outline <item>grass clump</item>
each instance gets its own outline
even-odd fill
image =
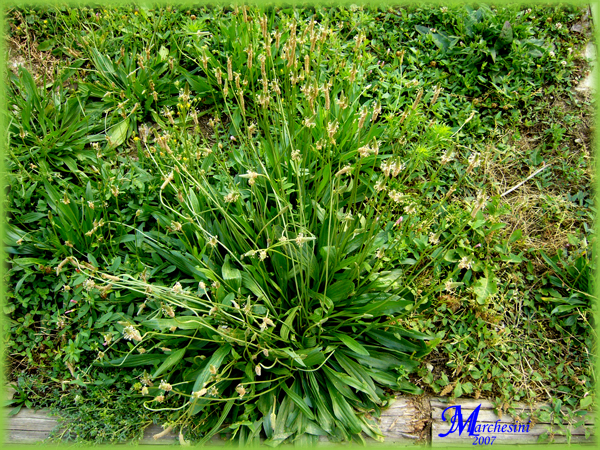
[[[161,214],[156,216],[164,231],[136,232],[142,247],[159,253],[192,278],[169,284],[147,282],[152,274],[126,273],[106,275],[113,291],[126,289],[146,298],[137,305],[137,316],[122,315],[117,327],[134,345],[124,357],[105,364],[145,364],[162,360],[161,366],[146,378],[140,392],[155,398],[146,407],[159,409],[167,397],[178,397],[174,423],[183,429],[201,427],[206,441],[226,420],[241,442],[254,442],[262,429],[270,443],[277,444],[287,440],[314,442],[320,434],[336,440],[348,440],[365,434],[380,441],[382,436],[374,419],[395,391],[420,393],[405,377],[435,345],[432,337],[400,326],[396,320],[418,306],[427,293],[416,289],[424,272],[446,273],[441,263],[445,245],[454,240],[449,229],[455,218],[464,229],[472,215],[455,217],[447,211],[449,192],[435,192],[432,182],[451,159],[451,150],[441,150],[454,142],[449,128],[437,124],[425,132],[419,95],[405,114],[380,117],[380,100],[366,98],[363,77],[368,58],[362,56],[360,38],[353,49],[355,57],[337,77],[331,73],[348,55],[322,48],[327,41],[332,49],[340,45],[335,33],[323,25],[286,18],[278,25],[290,33],[271,32],[267,16],[243,10],[222,25],[224,33],[236,34],[225,42],[248,43],[230,55],[226,49],[221,59],[207,56],[206,48],[218,48],[218,43],[202,36],[196,44],[198,63],[215,89],[215,103],[225,102],[210,120],[214,135],[198,137],[197,112],[188,110],[193,100],[186,87],[181,88],[176,114],[167,111],[163,130],[141,139],[140,154],[164,180],[160,188]],[[476,168],[478,155],[472,155],[466,174]],[[444,158],[444,164],[433,169],[431,159]],[[96,274],[85,283],[99,283],[104,276]],[[393,144],[400,135],[405,137],[404,145]],[[430,193],[420,200],[416,189]],[[439,228],[431,225],[436,218],[442,222]],[[471,265],[466,256],[459,267]],[[166,360],[159,349],[168,348]]]

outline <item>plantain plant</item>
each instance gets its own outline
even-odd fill
[[[430,279],[440,275],[446,250],[457,238],[449,231],[454,215],[448,213],[448,203],[457,184],[479,164],[475,154],[451,191],[439,192],[436,179],[454,157],[454,136],[448,127],[423,121],[422,91],[405,111],[381,111],[380,93],[372,91],[366,80],[372,59],[366,50],[365,37],[359,33],[352,46],[342,46],[342,39],[326,24],[284,16],[276,19],[242,7],[229,21],[220,37],[200,33],[187,48],[187,59],[197,62],[198,70],[185,73],[188,86],[179,92],[178,117],[154,133],[144,133],[138,144],[141,160],[162,176],[159,210],[153,213],[161,229],[146,231],[132,229],[140,248],[171,261],[187,278],[169,282],[150,265],[140,263],[138,272],[106,273],[78,266],[89,277],[85,284],[89,292],[126,291],[136,300],[115,325],[128,345],[126,350],[114,340],[95,364],[114,367],[153,366],[143,377],[137,394],[147,398],[146,408],[172,411],[170,426],[180,430],[180,440],[189,432],[202,434],[202,443],[221,430],[227,430],[242,443],[256,443],[263,435],[272,446],[288,441],[313,444],[321,435],[336,441],[369,438],[384,440],[376,419],[397,391],[419,394],[420,389],[408,382],[408,375],[440,339],[402,327],[401,319],[441,288]],[[189,106],[196,86],[212,86],[216,106],[207,131],[199,126],[199,113]],[[469,265],[467,260],[446,278]],[[472,215],[483,207],[482,198]]]

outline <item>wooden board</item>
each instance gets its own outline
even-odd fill
[[[552,439],[552,443],[568,443],[567,437],[560,435],[560,428],[556,426],[552,427],[546,423],[536,423],[532,422],[526,432],[507,432],[508,425],[517,423],[509,413],[497,415],[491,402],[487,400],[460,399],[448,404],[448,399],[435,398],[430,400],[432,421],[431,440],[432,445],[437,447],[470,444],[474,444],[475,436],[469,436],[469,431],[465,428],[460,435],[458,430],[443,437],[439,436],[448,433],[452,425],[450,421],[456,409],[446,412],[446,420],[442,420],[442,414],[445,409],[451,406],[460,405],[463,425],[476,408],[481,406],[476,419],[482,430],[479,434],[483,439],[495,436],[494,445],[501,444],[537,444],[541,435],[548,434]],[[521,418],[518,423],[527,423],[532,412],[548,404],[538,404],[531,407],[518,403],[514,409],[517,416]],[[584,443],[595,444],[595,439],[594,435],[586,439],[584,426],[576,428],[570,427],[571,436],[571,443]],[[586,414],[583,418],[586,424],[591,426],[595,423],[592,414]],[[506,432],[499,431],[503,425]],[[541,443],[549,443],[546,439]]]
[[[410,397],[397,397],[390,407],[382,412],[379,422],[385,441],[382,445],[406,445],[430,443],[434,446],[456,446],[473,443],[475,437],[469,437],[466,428],[461,435],[455,432],[445,437],[438,436],[449,431],[451,423],[442,420],[442,411],[452,405],[460,405],[463,422],[467,420],[470,415],[477,406],[481,405],[477,424],[499,424],[500,426],[515,423],[509,414],[496,415],[492,402],[485,400],[460,399],[452,404],[448,403],[448,399],[442,398]],[[24,408],[19,413],[5,419],[5,444],[35,443],[46,439],[58,424],[58,419],[50,416],[47,410],[36,411]],[[539,436],[549,431],[549,425],[541,423],[530,424],[529,432],[495,433],[480,432],[482,437],[496,436],[495,444],[536,444]],[[177,433],[167,432],[158,439],[153,439],[154,435],[160,434],[163,430],[160,425],[151,425],[145,430],[141,445],[179,444]],[[585,438],[585,428],[580,427],[571,430],[573,443],[595,443],[595,437]],[[568,438],[556,434],[553,443],[566,443]],[[211,441],[211,445],[221,445],[226,442],[216,435]],[[585,423],[592,426],[594,421],[591,413],[585,416]],[[325,438],[320,438],[319,446],[333,445]],[[529,412],[530,408],[523,405],[518,405],[517,411]],[[5,416],[11,409],[5,408]],[[537,404],[534,409],[543,406]],[[560,430],[555,426],[555,433]]]

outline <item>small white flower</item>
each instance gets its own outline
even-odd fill
[[[379,192],[385,189],[385,181],[381,180],[379,180],[375,183],[374,188],[376,192]]]
[[[218,241],[216,236],[212,236],[209,240],[208,243],[209,246],[215,247],[217,245]]]
[[[562,27],[562,23],[558,22],[560,23],[556,23],[555,27],[557,28],[555,29],[561,29]]]
[[[399,203],[402,201],[405,196],[402,193],[395,190],[392,190],[388,192],[389,197],[390,197],[394,202]]]
[[[294,161],[299,162],[301,159],[301,154],[300,150],[293,150],[291,154],[291,159]]]
[[[240,196],[240,194],[236,192],[231,192],[225,196],[224,197],[224,201],[227,203],[233,203],[237,202]]]
[[[416,211],[416,206],[413,204],[409,205],[404,207],[404,212],[408,214],[414,214]]]
[[[261,250],[259,253],[259,258],[262,262],[263,261],[268,257],[267,252],[266,250]]]
[[[449,162],[453,160],[454,155],[452,151],[448,150],[442,156],[440,162],[443,165],[447,164]]]
[[[207,389],[206,388],[202,388],[200,391],[196,391],[192,392],[192,398],[197,399],[206,395],[207,391]]]
[[[239,176],[243,178],[248,178],[248,181],[249,185],[253,186],[255,184],[256,180],[256,179],[259,175],[259,174],[253,171],[248,171],[246,174],[242,175]]]
[[[162,308],[162,312],[168,316],[172,318],[176,317],[175,316],[175,312],[173,308],[169,305],[163,305]]]
[[[358,150],[358,152],[362,159],[369,156],[371,152],[371,148],[367,145],[367,146],[360,147]]]
[[[255,366],[255,372],[257,376],[261,376],[261,372],[262,372],[261,368],[261,364],[259,362],[259,364]]]
[[[272,326],[274,327],[275,325],[271,319],[267,317],[265,317],[264,316],[263,321],[260,326],[261,331],[264,331],[268,326]]]
[[[351,171],[352,169],[351,165],[346,165],[335,174],[335,176],[340,176],[345,174]]]
[[[470,269],[472,265],[468,257],[464,256],[460,261],[458,266],[459,268],[460,269]]]
[[[246,393],[246,391],[243,385],[242,384],[238,384],[235,390],[239,395],[241,400],[241,398],[243,398]]]
[[[564,68],[567,64],[567,62],[563,60],[562,62],[561,60],[561,64]]]
[[[172,291],[176,294],[180,294],[182,291],[182,284],[181,286],[180,282],[175,282],[177,283],[173,286]]]
[[[309,118],[305,118],[303,123],[305,127],[310,128],[312,128],[316,126],[314,119]]]
[[[90,291],[95,287],[95,283],[93,280],[88,278],[88,279],[85,280],[83,284],[86,291]]]
[[[130,325],[126,327],[125,327],[123,331],[124,339],[127,340],[133,340],[138,342],[142,341],[142,338],[140,332],[132,326]]]
[[[161,380],[159,387],[159,389],[163,390],[166,392],[171,391],[173,386],[164,380]]]
[[[555,53],[554,51],[550,51],[549,54],[550,57],[553,58],[555,57]]]
[[[469,166],[467,170],[469,173],[471,169],[478,167],[481,163],[481,159],[480,156],[478,152],[474,152],[468,157]]]

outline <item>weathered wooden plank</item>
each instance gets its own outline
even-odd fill
[[[488,409],[493,410],[494,408],[493,404],[488,400],[482,399],[478,400],[470,399],[462,399],[462,398],[451,400],[450,398],[442,397],[430,398],[430,404],[431,408],[440,408],[444,409],[449,406],[454,405],[461,405],[462,408],[469,409],[473,409],[480,405],[481,405],[481,409]]]
[[[49,432],[45,431],[29,430],[9,430],[4,433],[4,439],[6,444],[35,443],[39,442],[45,439],[49,436]]]
[[[412,398],[400,397],[396,397],[395,402],[387,409],[383,411],[379,420],[380,428],[386,439],[386,442],[404,443],[424,438],[424,431],[426,426],[430,419],[430,412],[429,403],[426,399],[417,397]]]
[[[387,409],[383,411],[379,420],[380,428],[386,439],[384,444],[407,444],[422,441],[431,440],[432,444],[446,446],[450,444],[472,443],[473,438],[455,433],[440,439],[439,434],[446,433],[450,428],[450,422],[440,420],[443,410],[450,405],[441,399],[429,399],[421,397],[397,397],[394,403]],[[48,415],[49,411],[44,409],[32,410],[24,408],[15,416],[7,417],[5,439],[6,443],[30,443],[45,440],[58,423],[57,419]],[[515,422],[508,414],[498,417],[493,411],[493,405],[487,400],[458,399],[455,404],[461,405],[463,421],[467,419],[474,408],[481,405],[478,417],[478,424],[494,424],[505,425]],[[536,443],[539,435],[548,432],[548,425],[538,423],[530,426],[529,433],[496,433],[496,443]],[[163,429],[160,425],[151,425],[145,430],[141,445],[167,445],[178,443],[178,435],[172,432],[166,433],[156,440],[153,436],[162,433]],[[593,442],[593,439],[584,440],[585,430],[582,426],[572,430],[573,442]],[[219,445],[225,443],[218,435],[211,440],[211,445]],[[320,446],[329,445],[328,439],[321,437]],[[593,414],[586,418],[586,423],[593,424]],[[566,438],[557,436],[556,442],[566,442]],[[481,432],[482,437],[489,436],[490,433]],[[5,408],[6,415],[11,408]],[[529,407],[523,406],[529,412]]]
[[[53,420],[39,419],[29,419],[25,420],[9,420],[5,428],[8,430],[20,430],[24,431],[28,430],[39,431],[44,431],[49,432],[57,426],[58,422]]]
[[[49,411],[45,409],[35,410],[23,408],[15,416],[8,416],[9,408],[5,408],[4,412],[5,418],[5,429],[9,431],[29,431],[44,432],[48,434],[51,430],[55,428],[58,423],[56,418],[49,416]]]
[[[4,415],[12,420],[27,420],[32,419],[39,420],[56,421],[56,418],[50,415],[50,411],[46,408],[42,408],[37,410],[26,408],[22,408],[16,415],[12,416],[8,416],[8,414],[12,408],[4,408]]]
[[[153,436],[161,433],[165,430],[159,425],[153,424],[155,425],[151,425],[144,430],[144,435],[140,443],[148,445],[172,445],[178,443],[178,437],[174,433],[170,432],[163,436],[157,439],[154,439]]]
[[[517,439],[509,438],[505,438],[504,440],[496,439],[493,444],[494,446],[499,445],[530,445],[537,444],[542,445],[546,444],[550,445],[555,444],[567,444],[568,442],[567,437],[555,435],[550,442],[548,439],[538,442],[538,436],[524,436]],[[461,438],[448,441],[443,439],[436,440],[432,440],[431,446],[436,448],[443,447],[450,447],[454,446],[461,447],[465,445],[474,445],[474,437],[472,438]],[[572,436],[570,443],[573,444],[586,444],[595,446],[597,441],[591,440],[587,440],[582,436]]]
[[[514,421],[510,414],[506,413],[501,416],[496,415],[492,410],[486,409],[482,407],[478,414],[478,422],[495,422],[499,420],[502,423],[513,423]],[[442,421],[442,413],[447,406],[443,408],[433,407],[431,409],[432,415],[432,419]],[[586,415],[577,420],[578,421],[585,419],[585,424],[592,425],[594,424],[594,415],[588,412]],[[528,410],[516,410],[516,414],[520,417],[527,418],[528,421],[532,411]],[[474,409],[461,406],[461,413],[463,417],[465,421]],[[446,420],[449,420],[454,413],[453,409],[446,414]]]
[[[509,432],[507,431],[510,424],[504,423],[505,424],[499,423],[496,429],[496,423],[485,423],[478,421],[477,424],[481,426],[481,431],[479,434],[486,436],[497,435],[513,435],[517,436],[522,435],[540,435],[546,433],[550,428],[550,424],[537,424],[529,426],[529,431],[526,432],[522,431],[513,431]],[[450,430],[451,424],[447,422],[435,422],[433,423],[435,430],[439,430],[438,433],[446,434]],[[574,428],[570,427],[571,433],[573,435],[585,435],[585,427],[580,427]],[[453,433],[447,437],[458,435],[458,433]],[[505,431],[503,433],[502,431],[503,426]],[[463,434],[469,432],[465,430]],[[527,429],[525,426],[523,429]]]
[[[403,398],[398,397],[391,407],[383,411],[380,420],[380,428],[385,436],[387,444],[402,444],[413,443],[415,439],[423,439],[423,430],[430,417],[429,405],[427,400]],[[7,442],[33,442],[45,439],[50,436],[50,431],[58,425],[58,419],[49,416],[49,410],[45,409],[35,410],[24,408],[14,416],[8,417],[5,423]],[[144,436],[139,444],[146,445],[170,445],[178,442],[178,434],[170,432],[157,439],[153,436],[163,432],[163,428],[159,425],[150,425],[144,432]],[[225,442],[217,436],[212,439],[211,444],[217,445]],[[329,441],[325,438],[320,441],[324,445]],[[10,409],[5,408],[5,416]],[[30,438],[27,438],[27,433],[31,434]]]

